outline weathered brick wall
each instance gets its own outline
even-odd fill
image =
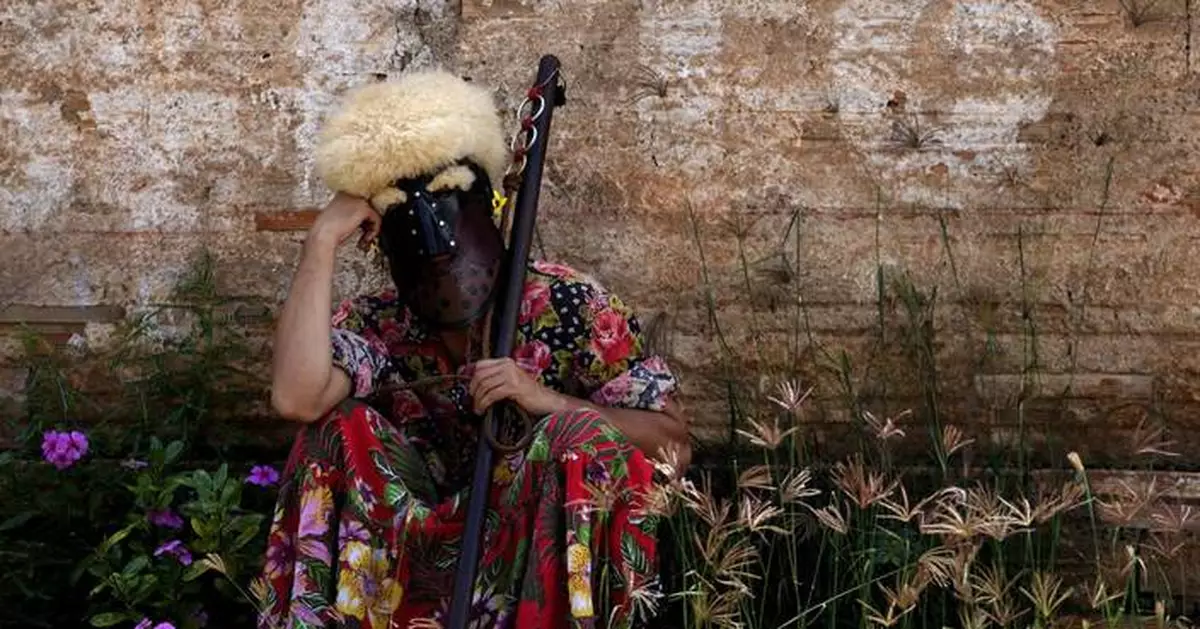
[[[918,374],[904,356],[904,299],[878,291],[877,270],[906,272],[920,292],[936,295],[932,342],[950,420],[977,424],[1003,439],[1021,372],[1041,373],[1046,399],[1028,399],[1019,421],[1048,421],[1066,438],[1109,444],[1136,419],[1124,410],[1153,404],[1183,428],[1197,409],[1197,245],[1200,186],[1197,126],[1200,52],[1191,32],[1200,13],[1191,0],[775,0],[633,2],[625,0],[416,0],[168,0],[149,2],[12,0],[0,7],[0,250],[0,326],[30,319],[49,331],[102,337],[106,324],[161,299],[189,257],[202,245],[217,253],[227,294],[280,301],[299,251],[304,214],[327,196],[310,169],[313,134],[330,103],[344,87],[439,63],[497,88],[498,103],[515,108],[541,53],[556,53],[564,63],[570,104],[556,117],[540,227],[548,255],[591,269],[645,313],[667,313],[670,346],[687,378],[688,399],[714,433],[724,418],[722,364],[741,375],[757,374],[797,357],[824,397],[837,397],[836,379],[817,368],[822,357],[847,349],[855,381],[871,392],[919,403]],[[379,282],[365,259],[347,251],[337,281],[343,295]],[[711,286],[719,327],[734,355],[728,364],[707,306]],[[1200,439],[1181,432],[1179,448],[1200,455]],[[1054,397],[1069,383],[1071,401]]]

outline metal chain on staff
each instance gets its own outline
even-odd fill
[[[517,112],[520,119],[520,127],[510,143],[512,158],[504,176],[505,200],[501,209],[500,228],[507,244],[510,237],[514,190],[518,187],[527,163],[527,155],[539,139],[536,124],[546,109],[545,87],[552,81],[560,78],[561,72],[556,70],[546,81],[529,89]],[[501,442],[497,434],[499,421],[491,412],[483,420],[483,435],[493,449],[506,454],[524,450],[533,440],[534,419],[523,409],[513,406],[510,410],[520,421],[520,436],[512,444]],[[488,310],[483,329],[490,331],[494,307]],[[486,355],[491,355],[491,341],[486,338],[483,349]],[[531,113],[523,114],[528,109]]]
[[[529,89],[524,99],[517,109],[520,124],[510,143],[511,159],[503,179],[505,201],[501,209],[500,229],[506,240],[511,230],[511,210],[514,206],[513,198],[527,164],[527,155],[539,139],[536,124],[546,110],[545,88],[550,82],[561,78],[561,71],[557,69],[548,80]],[[527,109],[532,113],[524,114]]]

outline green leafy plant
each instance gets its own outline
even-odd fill
[[[18,364],[28,372],[22,398],[6,402],[0,437],[8,447],[0,459],[0,609],[0,626],[42,627],[133,626],[145,620],[152,628],[169,621],[178,629],[198,625],[210,614],[210,626],[244,626],[254,612],[243,590],[261,565],[266,522],[274,502],[273,492],[246,482],[265,484],[263,474],[244,476],[253,460],[279,461],[283,440],[264,438],[253,422],[239,421],[254,414],[264,392],[251,332],[241,314],[246,307],[218,294],[215,259],[203,253],[185,273],[168,301],[111,330],[109,343],[91,347],[84,343],[57,344],[28,329],[22,336],[24,351]]]
[[[96,611],[89,617],[93,626],[108,626],[144,618],[173,620],[180,629],[200,627],[206,618],[202,603],[207,600],[253,601],[241,584],[249,581],[262,556],[265,515],[243,507],[243,481],[230,476],[228,464],[221,464],[214,473],[201,469],[171,471],[185,447],[179,440],[165,446],[156,438],[152,438],[148,459],[124,486],[133,494],[133,505],[122,528],[106,538],[81,567],[95,584],[88,593]]]

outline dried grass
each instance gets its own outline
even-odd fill
[[[771,576],[781,562],[790,571],[798,607],[786,625],[805,626],[839,622],[848,614],[864,627],[914,627],[929,614],[966,627],[1015,628],[1062,626],[1070,601],[1079,600],[1112,623],[1139,613],[1131,596],[1151,572],[1185,556],[1198,515],[1194,507],[1165,502],[1169,489],[1154,477],[1121,480],[1109,495],[1093,496],[1086,466],[1076,452],[1067,456],[1070,472],[1061,482],[1035,481],[1014,488],[968,476],[943,478],[944,484],[918,494],[916,481],[890,469],[889,449],[909,438],[898,422],[907,412],[880,420],[870,412],[861,415],[882,464],[860,452],[825,468],[797,464],[795,423],[813,390],[785,380],[767,400],[775,411],[740,433],[763,454],[761,462],[740,468],[730,498],[716,496],[711,476],[703,475],[699,487],[686,479],[673,481],[647,500],[648,505],[680,504],[688,529],[686,585],[669,599],[684,602],[688,627],[764,627],[765,593],[788,590]],[[1100,513],[1106,523],[1091,530],[1096,551],[1093,582],[1073,585],[1055,571],[1054,552],[1064,537],[1063,522],[1084,520],[1087,513]],[[930,435],[947,457],[969,451],[975,443],[951,425]],[[1170,443],[1161,430],[1144,430],[1134,446],[1143,456],[1164,456]],[[1148,521],[1147,534],[1126,542],[1121,531]],[[1174,622],[1165,604],[1158,609],[1164,625]]]

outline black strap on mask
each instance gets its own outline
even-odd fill
[[[385,228],[381,244],[385,251],[394,256],[402,258],[430,258],[453,253],[459,248],[454,233],[454,226],[462,209],[459,197],[467,194],[490,200],[490,183],[484,170],[472,162],[463,159],[458,165],[469,167],[476,178],[468,192],[457,188],[431,191],[427,188],[434,176],[397,180],[394,185],[406,194],[406,201],[391,206],[385,213]]]
[[[452,232],[452,227],[447,221],[449,217],[442,213],[446,203],[457,203],[453,196],[439,202],[428,189],[425,180],[409,180],[398,183],[411,201],[409,212],[414,238],[415,251],[418,257],[433,257],[454,252],[456,245]]]

